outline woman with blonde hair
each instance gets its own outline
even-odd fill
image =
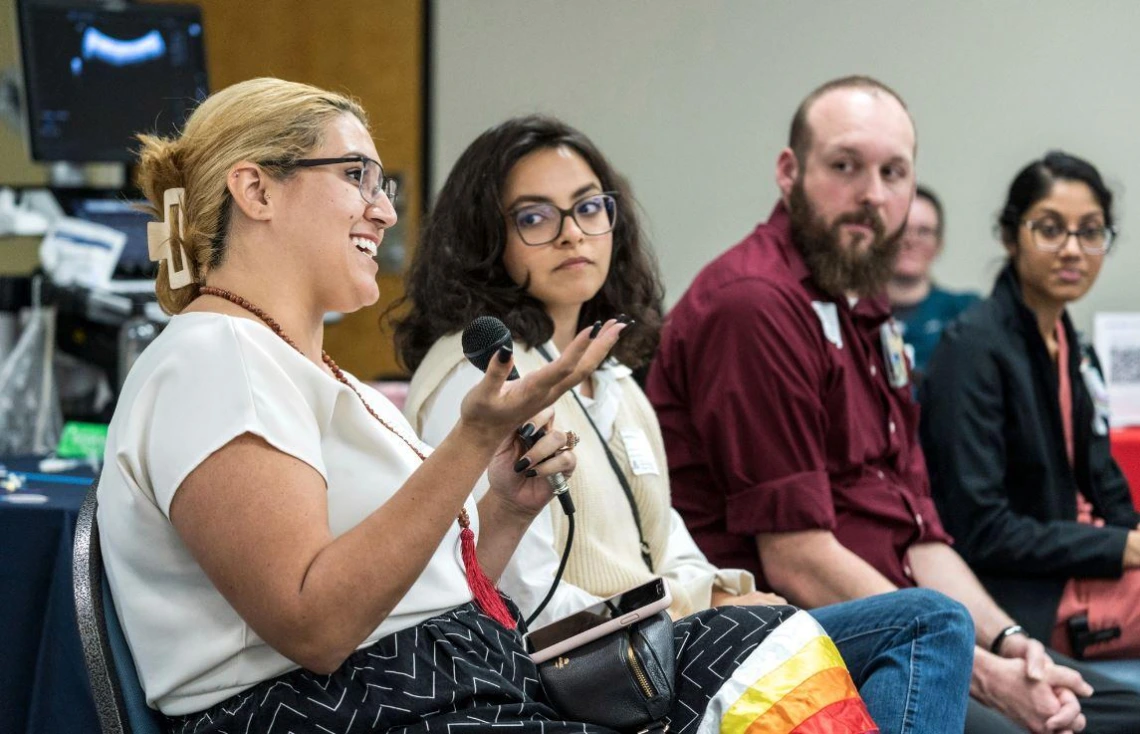
[[[612,320],[594,336],[584,331],[554,365],[507,384],[512,353],[503,349],[465,399],[457,426],[434,450],[421,443],[394,405],[344,371],[322,349],[324,313],[354,311],[378,300],[376,248],[395,220],[393,181],[385,176],[361,107],[343,96],[277,79],[257,79],[232,86],[206,99],[175,138],[142,137],[138,179],[159,220],[149,226],[151,256],[160,261],[157,293],[172,321],[135,363],[124,385],[108,434],[105,466],[98,487],[98,516],[105,570],[148,703],[169,717],[172,731],[306,731],[404,727],[411,730],[481,718],[527,722],[525,730],[568,730],[530,682],[538,676],[522,650],[514,614],[492,585],[534,515],[550,499],[545,474],[573,472],[575,461],[564,434],[553,430],[524,453],[513,436],[521,423],[546,424],[551,401],[597,366],[624,328]],[[511,468],[522,457],[540,466],[535,477],[522,477]],[[472,485],[486,472],[491,488],[477,503],[471,496]]]
[[[356,310],[378,300],[374,256],[385,231],[395,223],[393,182],[385,176],[360,107],[343,97],[304,85],[265,79],[236,84],[204,101],[176,139],[143,138],[139,182],[162,220],[151,225],[152,255],[160,261],[158,293],[173,319],[131,368],[112,422],[97,498],[106,572],[148,702],[169,716],[172,731],[426,731],[506,729],[523,734],[615,731],[566,714],[566,686],[548,687],[524,646],[518,612],[493,586],[532,521],[550,499],[548,476],[575,472],[574,441],[551,425],[550,404],[596,369],[627,327],[613,318],[573,336],[553,362],[510,382],[512,350],[503,346],[462,400],[458,420],[434,450],[422,443],[392,404],[339,368],[322,350],[324,312]],[[674,696],[655,688],[641,706],[656,719],[656,730],[744,731],[771,686],[755,691],[751,683],[770,679],[774,648],[739,634],[687,634],[738,628],[754,616],[742,610],[710,610],[664,633],[677,651],[656,659],[662,672],[676,666]],[[875,730],[856,692],[833,684],[847,675],[824,637],[816,634],[809,667],[794,667],[781,679],[791,698],[817,695],[818,685],[793,675],[819,671],[834,709],[828,718],[859,732]],[[767,612],[770,618],[791,617],[797,630],[818,630],[807,616],[784,606]],[[608,699],[593,691],[597,721],[612,721]],[[630,679],[635,665],[616,660],[615,673]],[[476,501],[471,490],[484,474],[489,488]],[[515,436],[543,433],[528,449]],[[640,696],[649,682],[628,685]]]

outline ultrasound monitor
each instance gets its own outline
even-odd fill
[[[110,7],[51,2],[20,2],[21,41],[32,159],[47,162],[131,162],[137,146],[134,136],[141,132],[173,133],[208,92],[200,8],[193,6],[158,4],[133,4]]]

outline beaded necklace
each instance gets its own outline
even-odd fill
[[[508,629],[515,629],[517,624],[498,592],[479,564],[470,519],[465,507],[461,507],[457,517],[457,522],[461,529],[460,533],[462,553],[466,580],[476,602],[483,612]],[[244,298],[226,290],[204,285],[199,287],[199,293],[221,298],[251,313],[263,322],[279,337],[300,354],[305,355],[297,345],[285,332],[278,322],[262,309]],[[426,460],[425,454],[411,441],[378,414],[364,398],[357,388],[351,383],[333,359],[322,349],[321,355],[323,363],[328,367],[337,381],[346,386],[356,395],[367,412],[385,428],[400,439],[422,462]]]

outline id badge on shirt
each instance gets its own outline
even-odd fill
[[[620,434],[623,441],[631,468],[635,476],[648,475],[659,475],[659,469],[650,444],[645,432],[637,428],[620,430]]]
[[[1087,357],[1081,360],[1080,372],[1086,388],[1093,402],[1094,410],[1092,429],[1094,435],[1101,436],[1108,435],[1110,422],[1109,396],[1107,388],[1099,371],[1092,364]]]
[[[884,361],[886,365],[888,382],[892,388],[900,388],[906,386],[909,381],[909,374],[904,341],[897,322],[893,319],[889,319],[880,326],[880,334],[883,351]]]

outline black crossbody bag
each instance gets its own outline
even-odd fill
[[[538,668],[547,696],[559,713],[570,719],[630,732],[669,732],[663,720],[675,699],[675,646],[672,621],[667,611],[662,612],[539,664]],[[638,532],[641,557],[650,571],[654,570],[650,549],[644,535],[640,515],[629,483],[608,445],[577,394],[571,391],[572,395],[596,434],[627,499]],[[537,350],[549,363],[553,358],[541,345]],[[569,541],[564,553],[563,567],[570,551]]]

